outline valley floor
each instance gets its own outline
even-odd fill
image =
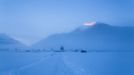
[[[132,52],[93,52],[83,53],[65,52],[55,52],[31,53],[20,53],[4,52],[0,52],[0,75],[134,75],[134,53]]]

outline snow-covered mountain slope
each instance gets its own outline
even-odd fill
[[[134,27],[119,27],[108,25],[109,24],[99,23],[98,22],[93,25],[87,26],[89,25],[82,26],[73,31],[69,33],[57,34],[47,37],[49,38],[44,39],[37,43],[33,45],[33,48],[37,48],[42,49],[42,48],[49,49],[58,49],[62,46],[64,46],[66,50],[67,49],[79,49],[96,50],[127,50],[125,49],[129,50],[132,49],[133,46],[131,46],[134,42],[134,37],[133,39],[134,31]]]
[[[22,48],[26,48],[26,46],[20,42],[10,37],[5,34],[0,34],[0,49],[13,49],[17,48],[21,49]]]

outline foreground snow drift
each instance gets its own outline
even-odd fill
[[[32,65],[32,66],[21,69],[20,70],[19,74],[22,75],[133,75],[134,73],[134,53],[126,52],[120,52],[106,53],[102,52],[102,53],[69,53],[58,53],[50,56],[46,59],[42,61],[40,61],[36,64]]]
[[[14,71],[16,71],[20,68],[24,66],[32,64],[36,62],[37,61],[38,61],[43,58],[49,56],[49,53],[22,53],[8,52],[0,52],[0,75],[13,75],[11,74],[16,72]]]

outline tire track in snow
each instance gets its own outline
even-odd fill
[[[47,59],[48,59],[52,56],[54,56],[54,53],[51,54],[49,54],[42,57],[44,58],[40,58],[42,59],[36,61],[36,62],[31,63],[19,68],[16,70],[14,70],[14,75],[20,75],[20,73],[19,72],[24,69],[28,68],[40,63],[41,62],[42,62]]]
[[[68,61],[64,59],[63,58],[64,63],[71,69],[73,70],[76,75],[91,75],[91,72],[88,71],[81,66],[75,63]]]

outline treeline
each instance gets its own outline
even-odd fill
[[[99,50],[91,49],[93,50],[79,49],[66,49],[62,46],[60,47],[58,48],[60,49],[52,49],[54,48],[48,49],[31,49],[33,48],[25,49],[20,48],[8,49],[9,48],[0,49],[0,52],[12,52],[25,53],[33,53],[46,52],[71,52],[80,53],[84,53],[91,52],[89,53],[94,52],[98,53],[103,52],[103,53],[106,52],[104,53],[109,52],[134,52],[134,50]]]
[[[29,53],[33,52],[31,53],[44,52],[78,52],[85,53],[89,51],[82,49],[66,49],[62,46],[58,49],[52,49],[54,48],[48,49],[31,49],[33,48],[25,49],[20,48],[8,49],[9,48],[4,49],[0,49],[0,52],[16,52],[23,53],[21,52],[25,53],[24,52]]]

